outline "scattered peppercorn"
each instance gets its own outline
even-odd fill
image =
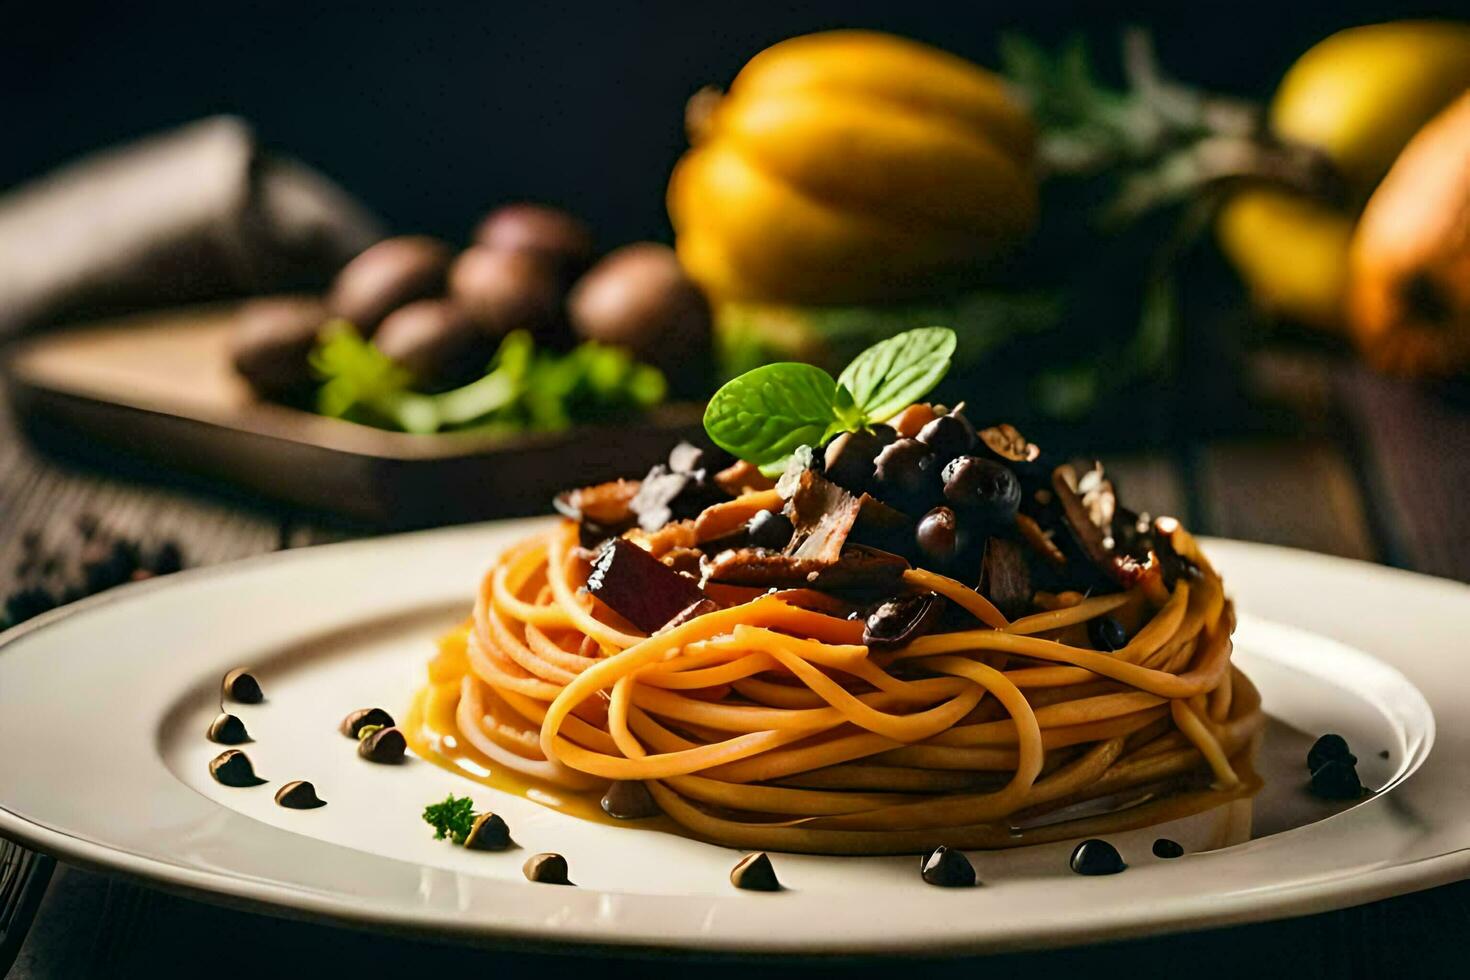
[[[357,709],[346,716],[339,725],[339,731],[345,736],[355,740],[359,738],[362,729],[367,726],[392,727],[395,723],[391,715],[383,709],[374,707]]]
[[[601,799],[601,808],[611,817],[622,820],[642,819],[658,815],[661,811],[644,782],[636,780],[621,780],[612,782]]]
[[[1353,800],[1362,797],[1366,791],[1362,785],[1355,767],[1355,762],[1345,758],[1330,759],[1312,771],[1310,786],[1311,792],[1318,797],[1331,800]]]
[[[1308,772],[1314,772],[1327,762],[1335,760],[1346,760],[1355,765],[1358,760],[1351,751],[1345,739],[1340,734],[1328,733],[1319,737],[1309,749],[1306,760]]]
[[[282,807],[292,809],[315,809],[326,805],[325,801],[319,798],[311,782],[300,780],[296,780],[286,783],[275,795],[275,802]]]
[[[236,715],[220,712],[210,725],[207,731],[207,736],[210,740],[220,744],[233,745],[249,742],[251,739],[243,722]]]
[[[10,626],[18,624],[56,607],[58,603],[56,596],[42,586],[33,585],[20,587],[5,600],[5,625]]]
[[[743,857],[730,872],[730,882],[737,889],[768,892],[775,892],[783,890],[768,856],[765,852],[756,852]]]
[[[1152,844],[1152,853],[1157,857],[1163,859],[1174,859],[1183,856],[1185,850],[1178,842],[1165,838],[1159,838]]]
[[[248,704],[256,704],[264,700],[263,692],[258,682],[246,667],[237,667],[228,672],[222,680],[222,694],[224,698]]]
[[[168,540],[154,546],[109,532],[94,514],[82,514],[70,523],[26,530],[21,537],[22,555],[14,570],[17,584],[4,599],[0,627],[11,627],[56,607],[128,582],[179,571],[185,563],[178,543]]]
[[[368,734],[367,729],[373,726],[364,726],[364,736],[359,740],[358,753],[361,758],[371,762],[383,764],[395,764],[403,761],[407,745],[405,737],[397,727],[376,727]]]
[[[251,762],[244,752],[236,749],[229,749],[215,757],[209,764],[209,770],[212,777],[223,785],[233,787],[248,787],[258,785],[266,781],[256,775]]]
[[[464,841],[464,846],[471,850],[489,850],[496,851],[508,849],[512,843],[509,833],[508,826],[502,818],[492,812],[485,812],[476,816]]]
[[[927,854],[921,862],[921,877],[928,884],[943,887],[973,887],[977,882],[977,877],[973,866],[966,856],[959,851],[940,845]]]
[[[546,852],[536,854],[527,859],[523,866],[523,873],[527,879],[533,882],[560,885],[570,885],[568,864],[564,856],[554,853]]]
[[[1094,838],[1081,841],[1073,851],[1070,860],[1070,868],[1076,873],[1086,876],[1095,876],[1116,874],[1125,870],[1126,866],[1116,848],[1106,841]]]

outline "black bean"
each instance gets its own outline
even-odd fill
[[[550,852],[543,852],[531,856],[523,865],[523,873],[527,879],[533,882],[561,885],[571,885],[567,861],[562,855]]]
[[[765,852],[755,852],[744,857],[735,866],[730,873],[731,884],[738,889],[768,892],[775,892],[783,890],[768,856]]]
[[[1152,853],[1157,857],[1163,859],[1174,859],[1183,856],[1184,852],[1182,845],[1170,839],[1164,838],[1159,838],[1152,844]]]
[[[948,502],[960,509],[969,511],[992,528],[1008,527],[1013,521],[1020,504],[1021,488],[1016,476],[1003,464],[973,456],[961,456],[950,461],[942,470],[943,494]]]
[[[1364,795],[1366,791],[1362,785],[1356,770],[1354,761],[1344,758],[1328,760],[1312,772],[1310,784],[1311,793],[1319,797],[1331,800],[1354,800]]]
[[[884,446],[875,433],[864,431],[842,433],[828,443],[823,454],[824,474],[828,479],[855,493],[866,491],[871,485],[875,470],[874,460]]]
[[[936,417],[924,426],[917,435],[917,439],[931,447],[942,464],[961,455],[969,454],[976,444],[976,433],[970,422],[961,414],[952,411],[950,414]]]
[[[276,803],[284,808],[295,809],[315,809],[326,805],[325,801],[319,798],[311,782],[301,780],[297,780],[286,783],[278,790],[274,798]]]
[[[1313,772],[1330,760],[1346,760],[1355,765],[1357,759],[1342,736],[1334,733],[1328,733],[1319,737],[1309,749],[1306,760],[1309,772]]]
[[[921,519],[917,527],[915,537],[917,546],[922,555],[936,565],[942,568],[950,564],[959,550],[959,537],[956,513],[951,507],[941,505],[933,508]]]
[[[880,450],[875,460],[874,479],[878,495],[885,501],[912,512],[927,507],[939,498],[941,492],[936,455],[930,447],[915,439],[899,439]]]
[[[1106,652],[1113,652],[1123,648],[1128,640],[1127,631],[1119,620],[1110,616],[1100,616],[1088,622],[1087,632],[1090,640],[1095,649]]]
[[[751,518],[746,527],[749,542],[752,546],[774,550],[783,550],[791,541],[794,531],[794,527],[790,519],[779,511],[763,511]]]
[[[1081,875],[1094,876],[1115,874],[1125,870],[1126,866],[1116,848],[1106,841],[1099,839],[1088,839],[1079,843],[1073,851],[1070,860],[1071,870]]]
[[[930,852],[921,862],[921,876],[926,883],[942,887],[973,887],[977,882],[977,877],[973,866],[966,856],[959,851],[940,845]]]

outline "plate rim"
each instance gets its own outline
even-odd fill
[[[18,814],[0,800],[0,833],[36,850],[82,866],[116,874],[218,905],[369,929],[377,928],[489,945],[566,946],[633,953],[655,949],[697,956],[754,955],[785,957],[849,955],[947,955],[1081,945],[1092,942],[1288,918],[1362,904],[1470,877],[1470,847],[1316,880],[1275,887],[1268,892],[1199,898],[1155,914],[1103,919],[1044,935],[1035,925],[1006,936],[949,934],[934,936],[859,934],[828,944],[770,936],[755,944],[722,941],[718,936],[662,943],[592,931],[565,928],[535,936],[516,923],[442,916],[428,909],[410,910],[344,901],[343,895],[317,894],[308,889],[146,856],[45,825]],[[0,634],[0,657],[17,641],[89,611],[174,585],[300,559],[303,553],[342,552],[380,547],[385,540],[471,535],[546,522],[548,518],[526,518],[448,527],[271,552],[128,585],[47,612]],[[1470,591],[1470,586],[1417,572],[1274,545],[1202,537],[1203,547],[1244,548],[1342,567],[1360,567],[1424,584]],[[1374,652],[1354,648],[1398,673],[1400,668]],[[1290,629],[1308,629],[1288,621]],[[1442,732],[1446,720],[1435,719]]]

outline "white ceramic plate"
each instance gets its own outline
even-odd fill
[[[1112,878],[1081,878],[1066,870],[1066,844],[971,856],[986,887],[947,891],[922,884],[915,858],[774,857],[785,893],[737,893],[726,880],[737,853],[657,832],[585,822],[480,786],[417,759],[396,768],[363,763],[334,727],[347,710],[372,704],[403,712],[440,631],[463,615],[474,584],[495,551],[535,525],[513,522],[307,549],[125,588],[23,626],[0,640],[0,832],[63,857],[223,900],[364,924],[486,939],[741,951],[877,953],[982,950],[1051,945],[1300,914],[1359,903],[1470,875],[1470,782],[1462,774],[1470,738],[1469,587],[1377,567],[1251,544],[1205,542],[1242,611],[1236,657],[1261,688],[1274,723],[1263,762],[1270,786],[1256,802],[1256,840],[1201,852],[1220,827],[1199,820],[1113,837],[1131,868]],[[229,790],[211,781],[205,764],[220,748],[204,739],[223,672],[242,663],[255,668],[269,700],[237,709],[257,741],[245,747],[270,784]],[[1345,733],[1375,796],[1327,818],[1302,791],[1304,733]],[[433,840],[418,811],[453,790],[505,815],[522,850],[499,854],[470,852]],[[540,849],[566,854],[576,888],[530,884],[519,873],[525,855]],[[328,806],[310,812],[281,809],[271,799],[282,780],[311,779]],[[1149,844],[1160,834],[1183,839],[1192,853],[1172,862],[1152,858]]]

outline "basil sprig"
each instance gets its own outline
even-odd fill
[[[856,357],[835,381],[825,370],[807,364],[787,362],[764,365],[731,380],[714,394],[704,416],[705,431],[718,446],[772,474],[781,471],[792,452],[802,445],[819,446],[841,432],[858,430],[887,420],[931,391],[948,370],[957,342],[953,331],[942,326],[909,330],[872,346]]]

